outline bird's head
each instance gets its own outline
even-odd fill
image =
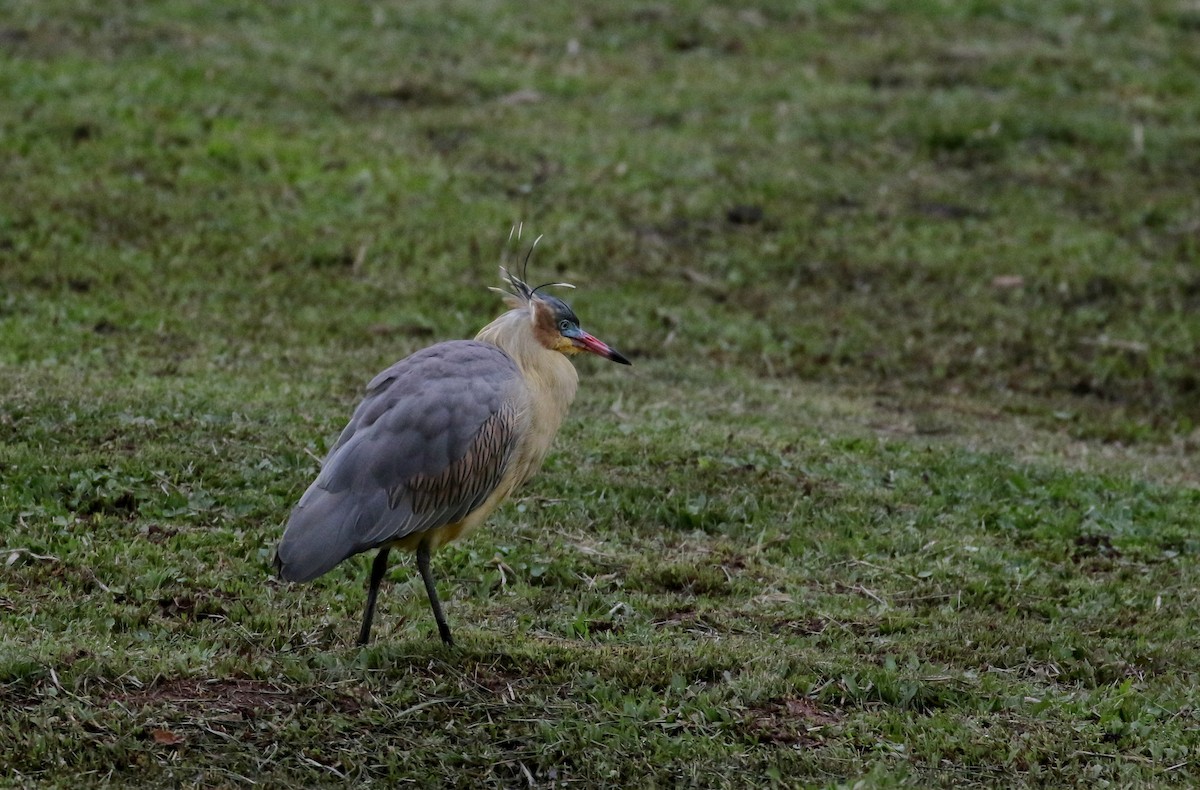
[[[493,289],[505,294],[505,300],[512,308],[528,310],[533,335],[542,346],[569,356],[585,351],[621,364],[630,365],[630,361],[614,349],[581,328],[579,320],[570,306],[563,300],[545,293],[538,293],[541,289],[555,286],[574,287],[565,283],[548,283],[531,289],[524,281],[502,268],[501,273],[510,290]]]

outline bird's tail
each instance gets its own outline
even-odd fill
[[[350,556],[377,546],[390,533],[385,524],[390,516],[404,515],[389,506],[386,490],[378,490],[365,495],[348,486],[334,492],[322,486],[323,477],[319,477],[309,487],[291,514],[275,553],[274,564],[280,578],[294,582],[308,581],[324,574]]]
[[[292,582],[309,581],[322,575],[360,549],[355,543],[352,536],[361,516],[361,507],[346,507],[345,494],[335,494],[321,488],[314,482],[292,512],[282,538],[276,549],[274,564],[279,577]]]

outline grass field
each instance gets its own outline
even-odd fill
[[[0,784],[7,786],[602,786],[1117,787],[1200,784],[1200,492],[1200,5],[1193,1],[763,0],[754,3],[242,2],[11,0],[0,21],[0,572]],[[497,266],[542,233],[530,279],[568,279],[584,326],[634,359],[633,369],[581,359],[581,393],[543,473],[478,534],[437,554],[433,563],[458,647],[441,646],[411,561],[395,562],[383,590],[373,645],[355,648],[369,558],[355,558],[309,586],[278,583],[269,561],[287,515],[374,373],[433,341],[470,336],[499,311]],[[515,221],[526,224],[522,246],[504,242]]]

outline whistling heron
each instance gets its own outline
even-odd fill
[[[482,329],[474,339],[443,342],[412,354],[377,375],[323,463],[322,469],[292,512],[274,559],[280,576],[290,581],[307,581],[322,575],[352,555],[379,548],[372,565],[359,645],[368,642],[378,591],[392,547],[413,551],[443,642],[454,644],[441,608],[429,564],[431,552],[479,527],[491,512],[539,469],[576,393],[579,375],[567,357],[586,351],[628,366],[627,358],[582,329],[569,304],[528,285],[502,268],[509,310]]]

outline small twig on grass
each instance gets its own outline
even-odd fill
[[[356,276],[360,274],[362,267],[365,262],[370,244],[369,239],[362,242],[359,246],[354,257],[351,268],[351,272]]]
[[[607,614],[608,617],[612,617],[619,612],[630,613],[633,611],[626,603],[617,601],[610,609]]]
[[[412,706],[396,713],[392,717],[393,720],[398,719],[417,712],[426,708],[451,701],[447,699],[432,699]]]
[[[878,595],[861,584],[856,584],[849,588],[852,590],[858,592],[872,599],[885,608],[889,607],[888,603]]]
[[[0,548],[0,554],[9,553],[5,563],[7,567],[15,564],[22,554],[24,554],[35,560],[58,562],[60,558],[50,555],[44,555],[38,554],[27,548]]]
[[[199,728],[206,732],[236,743],[240,742],[239,738],[228,733],[214,728],[210,726],[205,722],[197,719],[193,721]]]
[[[843,565],[851,566],[858,565],[867,567],[906,578],[913,581],[919,581],[918,577],[890,568],[879,565],[865,560],[857,559],[852,559],[833,563],[831,567]]]
[[[586,556],[595,558],[610,559],[615,559],[614,553],[604,551],[598,548],[585,538],[579,535],[569,533],[561,529],[557,529],[553,531],[570,546]]]
[[[225,768],[217,767],[216,769],[234,778],[235,779],[248,785],[258,785],[260,782]]]
[[[298,758],[303,762],[314,767],[323,769],[342,779],[346,779],[346,774],[343,772],[332,766],[324,764],[301,753]]]
[[[1100,757],[1121,760],[1126,760],[1143,764],[1154,764],[1152,759],[1135,755],[1107,753],[1103,753],[1083,750],[1078,750],[1071,756],[1079,756]]]

